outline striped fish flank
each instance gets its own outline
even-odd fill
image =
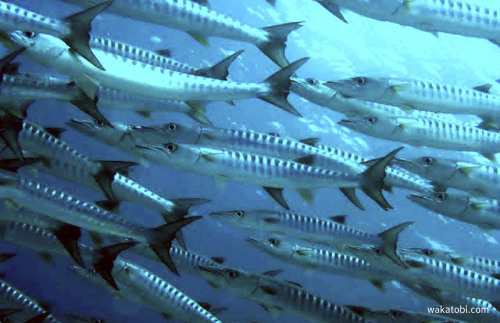
[[[221,321],[201,306],[195,301],[165,280],[142,267],[122,259],[115,260],[114,277],[121,289],[124,289],[124,293],[129,294],[133,294],[142,298],[140,303],[159,312],[168,314],[177,320],[188,323],[197,322],[201,322],[220,323]]]
[[[23,309],[21,312],[15,313],[8,317],[9,321],[15,319],[21,321],[26,321],[34,317],[42,314],[47,312],[40,304],[40,303],[17,288],[11,284],[0,278],[0,297],[2,300],[2,305],[8,308],[19,308]],[[48,314],[44,321],[48,323],[59,323],[63,322],[55,318],[52,314]]]
[[[184,0],[180,1],[174,0],[116,0],[107,11],[123,16],[185,31],[204,45],[208,45],[207,37],[213,36],[236,40],[254,44],[275,63],[281,67],[287,66],[288,62],[285,56],[286,41],[289,33],[300,27],[301,23],[292,23],[264,28],[255,28],[213,10],[194,1]],[[64,1],[81,5],[88,6],[98,4],[99,0],[64,0]]]
[[[489,131],[459,123],[454,123],[430,119],[398,118],[378,118],[374,116],[365,116],[357,118],[351,118],[340,121],[339,124],[348,128],[374,137],[407,143],[416,146],[424,146],[448,150],[467,151],[477,152],[490,159],[494,159],[494,155],[500,151],[500,133]]]

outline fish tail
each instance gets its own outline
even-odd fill
[[[80,12],[65,18],[64,21],[68,23],[70,27],[70,34],[61,39],[68,45],[68,46],[88,61],[93,65],[102,70],[105,70],[97,58],[90,49],[89,43],[90,39],[91,23],[94,18],[110,6],[114,1],[106,1],[84,10]]]
[[[227,80],[227,76],[230,74],[228,70],[230,66],[243,52],[243,50],[239,51],[234,53],[218,63],[210,67],[197,70],[194,74],[204,77],[212,78],[214,79]]]
[[[169,252],[171,247],[172,240],[176,237],[176,233],[183,227],[201,218],[201,216],[194,216],[185,218],[179,220],[156,228],[151,229],[147,237],[150,248],[153,250],[158,257],[174,274],[179,275],[179,274],[172,260]]]
[[[112,275],[113,265],[114,267],[114,262],[118,255],[123,251],[135,246],[138,242],[133,241],[129,242],[121,243],[102,248],[98,250],[99,255],[98,260],[93,263],[94,268],[102,277],[107,283],[111,285],[114,289],[119,290],[119,289]]]
[[[413,224],[413,222],[406,222],[395,226],[378,234],[378,235],[383,241],[383,245],[381,246],[382,252],[394,262],[400,266],[404,268],[408,268],[405,262],[398,256],[397,251],[397,246],[399,234],[409,226]]]
[[[380,206],[385,210],[394,208],[389,204],[381,192],[384,187],[384,180],[386,176],[386,168],[389,163],[393,160],[395,156],[403,147],[401,147],[389,153],[389,154],[384,157],[379,159],[365,171],[363,173],[364,179],[361,187],[363,191],[371,198]]]
[[[262,29],[268,33],[268,41],[261,43],[257,45],[259,49],[275,63],[282,68],[286,67],[289,63],[285,55],[286,43],[289,34],[293,31],[301,27],[301,22],[292,22],[294,23],[289,23],[267,27]]]
[[[290,78],[295,72],[299,68],[310,59],[308,58],[302,58],[287,66],[283,68],[265,80],[264,82],[268,84],[271,88],[269,92],[263,95],[259,96],[259,98],[297,116],[301,117],[301,115],[287,100],[288,95],[290,91],[291,82]]]
[[[162,212],[161,214],[165,221],[169,223],[177,221],[185,217],[188,213],[191,207],[210,202],[211,201],[207,199],[193,198],[187,198],[183,199],[176,199],[172,201],[175,206],[172,211],[168,212]],[[182,232],[183,231],[177,231],[176,236],[177,241],[182,248],[187,249]]]

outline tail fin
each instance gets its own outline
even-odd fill
[[[347,21],[344,17],[340,10],[339,6],[331,1],[320,0],[316,0],[319,4],[342,21],[346,23],[347,23]]]
[[[266,2],[273,6],[277,5],[276,4],[276,0],[266,0]]]
[[[89,98],[86,93],[81,89],[81,94],[79,98],[70,101],[70,103],[86,114],[88,115],[97,121],[102,123],[110,127],[114,127],[107,119],[99,110],[97,106],[97,96],[96,99]],[[76,86],[76,83],[72,82],[68,85],[72,86],[72,85]]]
[[[47,317],[52,314],[49,312],[44,312],[44,313],[37,315],[36,316],[29,319],[24,322],[25,323],[41,323],[45,322]]]
[[[99,249],[97,260],[93,264],[94,269],[98,272],[107,283],[111,285],[114,289],[119,290],[119,289],[112,275],[112,270],[114,265],[114,261],[121,252],[134,246],[139,243],[134,241],[135,242],[129,242],[121,243]]]
[[[234,62],[243,51],[243,49],[229,56],[220,62],[210,67],[202,69],[195,71],[195,74],[201,76],[215,79],[226,80],[229,73],[228,69],[229,69],[230,65]]]
[[[19,65],[14,63],[14,64],[11,63],[14,59],[26,50],[26,49],[27,48],[23,47],[5,56],[0,59],[0,83],[2,79],[4,74],[16,74],[19,67]]]
[[[5,113],[0,119],[0,137],[18,159],[24,161],[24,156],[18,140],[18,134],[22,131],[23,127],[23,120],[9,113]]]
[[[201,102],[195,101],[187,101],[186,103],[190,108],[190,110],[186,112],[186,115],[198,122],[204,125],[211,125],[212,123],[207,119],[206,115],[205,106],[200,103]]]
[[[183,227],[201,218],[201,216],[194,216],[192,217],[188,217],[150,230],[148,238],[148,242],[150,247],[155,253],[158,257],[174,274],[179,275],[179,274],[171,258],[169,253],[172,241],[175,237],[176,233]]]
[[[175,204],[174,209],[170,212],[165,212],[161,214],[165,221],[169,223],[177,221],[185,217],[188,213],[190,208],[194,206],[210,202],[211,201],[207,199],[188,198],[184,199],[178,199],[171,201]],[[181,230],[176,233],[176,238],[179,244],[183,249],[187,249],[185,243]]]
[[[389,153],[389,154],[384,157],[379,159],[365,171],[363,173],[364,179],[362,185],[362,190],[380,206],[385,210],[392,209],[392,206],[387,202],[382,193],[382,189],[384,188],[384,181],[386,174],[385,170],[387,165],[393,160],[395,156],[403,147],[401,147]]]
[[[4,254],[0,254],[0,263],[3,263],[16,256],[16,254],[14,253],[2,253]]]
[[[342,193],[347,197],[350,202],[354,204],[357,208],[364,211],[365,209],[361,203],[357,198],[355,188],[339,188]]]
[[[104,70],[104,68],[90,49],[89,43],[90,39],[91,23],[96,16],[109,7],[114,1],[106,1],[68,17],[63,20],[69,24],[71,32],[62,39],[69,47],[79,54],[93,65],[102,70]]]
[[[288,23],[264,28],[262,29],[268,33],[268,38],[267,42],[261,43],[257,45],[259,49],[275,63],[282,68],[286,67],[289,63],[285,55],[286,43],[288,35],[293,31],[301,27],[301,22],[295,22],[293,23]]]
[[[62,224],[61,227],[53,231],[53,233],[61,243],[78,265],[83,268],[85,265],[81,256],[78,241],[81,236],[81,230],[79,227],[68,224]]]
[[[271,88],[269,93],[259,96],[259,98],[297,116],[301,117],[301,115],[287,100],[288,95],[290,90],[291,82],[290,78],[295,72],[298,69],[310,59],[308,58],[303,58],[283,68],[265,80],[264,82],[268,84]]]
[[[378,237],[383,240],[383,244],[384,245],[380,246],[383,253],[394,262],[400,266],[404,268],[409,268],[406,264],[397,254],[397,249],[398,237],[401,232],[409,226],[413,224],[413,222],[406,222],[395,226],[378,234]]]
[[[112,201],[116,201],[118,200],[115,195],[112,188],[112,184],[116,173],[124,174],[124,175],[128,174],[129,168],[138,165],[134,162],[122,161],[99,161],[101,165],[101,169],[98,173],[94,175],[94,179],[108,199]]]

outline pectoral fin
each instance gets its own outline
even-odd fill
[[[210,44],[208,40],[205,36],[196,33],[190,32],[188,32],[189,35],[198,42],[202,45],[209,48]]]

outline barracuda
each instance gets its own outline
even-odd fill
[[[459,307],[459,306],[471,308],[480,308],[482,311],[487,310],[487,312],[475,313],[453,313],[445,314],[446,316],[463,321],[475,322],[482,323],[497,323],[500,319],[500,311],[488,301],[476,298],[468,297],[460,297],[457,302],[457,294],[452,294],[447,297],[444,297],[444,301],[445,305]]]
[[[424,146],[449,150],[468,151],[478,152],[488,159],[495,160],[495,154],[500,152],[500,133],[485,130],[460,123],[455,123],[438,120],[419,118],[397,118],[389,117],[381,118],[370,115],[342,120],[338,124],[370,136],[395,141],[407,143],[416,146]]]
[[[68,50],[68,46],[58,39],[46,34],[38,34],[30,38],[19,32],[9,33],[9,38],[14,44],[27,48],[22,55],[27,55],[36,62],[68,75],[92,98],[96,97],[97,91],[100,86],[123,91],[133,94],[158,99],[190,101],[227,101],[251,98],[259,98],[295,115],[301,116],[287,100],[291,81],[288,78],[309,59],[304,58],[284,67],[261,83],[243,83],[213,79],[174,71],[142,63],[100,50],[93,50],[96,56],[106,69],[105,71],[96,68]]]
[[[228,224],[243,228],[268,232],[297,238],[311,243],[315,243],[338,248],[340,250],[344,250],[344,245],[357,244],[364,244],[376,246],[387,256],[396,263],[404,267],[407,267],[398,257],[396,253],[398,238],[399,234],[411,224],[410,222],[400,224],[378,234],[372,234],[359,230],[353,228],[343,224],[345,216],[335,216],[327,220],[304,215],[290,211],[279,211],[259,209],[254,210],[237,210],[211,213],[210,216],[214,217],[223,221]]]
[[[229,56],[220,62],[210,67],[204,68],[196,68],[161,54],[165,52],[161,50],[157,52],[144,49],[125,43],[106,38],[91,36],[90,41],[90,47],[106,52],[118,55],[124,58],[136,61],[150,65],[179,72],[211,78],[223,80],[226,80],[229,73],[228,68],[239,56],[244,51],[239,51]]]
[[[298,244],[286,239],[274,237],[263,239],[250,237],[245,240],[258,248],[269,254],[287,262],[298,265],[302,268],[314,269],[338,275],[344,275],[370,281],[375,286],[380,289],[383,289],[383,283],[388,280],[392,280],[391,276],[387,273],[375,267],[373,267],[367,262],[360,258],[335,251],[324,247],[308,246]]]
[[[435,33],[442,32],[460,35],[487,39],[496,44],[500,43],[500,25],[498,9],[494,7],[483,7],[466,1],[448,0],[434,1],[436,0],[413,0],[409,1],[375,0],[368,1],[364,0],[322,0],[320,1],[334,6],[331,12],[341,19],[338,13],[338,8],[344,8],[365,16],[382,21],[388,21],[416,28],[428,32]]]
[[[500,273],[500,261],[478,256],[466,256],[453,253],[422,248],[411,248],[410,251],[415,251],[426,256],[454,263],[460,266],[464,267],[489,275],[494,275]]]
[[[464,162],[455,159],[439,158],[428,156],[406,159],[396,159],[394,163],[412,172],[416,173],[433,181],[438,185],[443,192],[448,186],[469,192],[475,195],[478,195],[493,199],[497,199],[500,193],[500,168],[493,164],[492,165]]]
[[[185,218],[157,228],[146,228],[126,220],[122,217],[107,211],[93,204],[81,200],[64,192],[50,187],[38,182],[24,178],[8,172],[1,171],[1,182],[0,197],[10,200],[17,204],[55,219],[69,224],[76,227],[81,227],[90,231],[130,238],[140,242],[148,244],[164,264],[177,274],[177,271],[169,255],[169,249],[177,231],[186,225],[200,218],[199,216]],[[74,246],[80,235],[79,230],[71,236],[67,237]],[[79,254],[74,254],[75,259],[81,258]],[[72,250],[78,250],[77,246]]]
[[[94,178],[95,182],[110,200],[117,200],[111,188],[115,173],[119,171],[126,172],[128,168],[136,164],[129,162],[100,162],[91,160],[88,156],[83,155],[58,138],[63,130],[59,128],[52,128],[48,129],[55,135],[36,125],[22,120],[9,114],[0,117],[0,137],[11,150],[18,159],[24,159],[23,154],[23,150],[28,151],[47,160],[48,166],[51,162],[55,166],[65,164],[69,164],[79,170],[83,171],[90,177]],[[65,170],[66,173],[72,170]],[[64,172],[59,174],[64,176]]]
[[[351,174],[357,174],[365,171],[369,167],[360,163],[365,162],[369,163],[368,159],[329,146],[318,144],[316,137],[303,140],[297,140],[280,137],[275,134],[270,134],[248,131],[219,128],[208,126],[192,126],[175,123],[171,123],[155,126],[147,126],[127,125],[119,123],[114,123],[112,128],[104,126],[94,122],[83,120],[72,119],[66,124],[77,131],[129,152],[138,144],[149,144],[155,145],[164,143],[169,141],[182,144],[193,144],[209,146],[216,148],[226,148],[285,159],[296,159],[309,156],[311,160],[309,164],[313,166],[334,170]],[[386,188],[394,186],[412,189],[418,191],[433,191],[433,185],[422,178],[397,167],[387,167]],[[346,188],[340,189],[359,209],[364,209],[353,191]]]
[[[442,113],[468,115],[472,114],[481,117],[485,121],[482,125],[485,127],[489,124],[500,121],[500,97],[488,93],[484,86],[478,87],[471,89],[450,85],[444,85],[430,82],[363,77],[356,77],[351,79],[342,80],[335,82],[327,82],[326,85],[346,96],[386,104],[398,106],[405,108],[430,111],[437,113]]]
[[[457,321],[453,321],[443,316],[415,312],[398,310],[393,309],[389,310],[372,310],[368,308],[359,306],[348,306],[347,307],[354,312],[359,315],[365,318],[370,319],[376,322],[383,323],[395,323],[399,322],[410,323],[464,323]]]
[[[222,322],[199,304],[187,295],[162,278],[156,275],[150,271],[136,264],[118,257],[114,263],[112,274],[120,290],[119,293],[114,293],[121,298],[130,300],[144,307],[156,311],[161,314],[166,318],[171,318],[177,321],[189,323],[194,322],[205,322],[218,323]],[[101,286],[106,285],[102,278],[88,271],[86,272],[79,268],[74,268],[75,271]]]
[[[48,75],[34,74],[20,74],[18,75],[3,75],[0,87],[0,104],[10,112],[20,117],[25,117],[27,114],[27,108],[36,100],[50,100],[67,101],[96,120],[111,127],[111,124],[101,113],[98,109],[95,100],[89,98],[82,90],[77,87],[75,83],[63,78]]]
[[[255,274],[231,268],[200,266],[201,271],[213,285],[217,286],[240,297],[251,300],[260,304],[266,311],[274,313],[282,310],[311,322],[337,322],[341,323],[364,322],[373,322],[363,318],[344,307],[336,305],[325,299],[317,296],[309,292],[296,283],[292,282],[280,281],[272,278],[281,271],[271,271],[261,274]]]
[[[296,22],[259,29],[242,23],[199,4],[195,1],[159,0],[115,0],[107,11],[136,20],[140,20],[185,31],[202,44],[208,46],[207,37],[213,36],[236,40],[254,44],[267,56],[280,67],[285,67],[288,63],[285,54],[286,43],[288,34],[300,27],[301,23]],[[100,2],[100,0],[63,0],[88,7]]]
[[[37,301],[12,285],[4,280],[0,279],[0,295],[2,306],[8,308],[17,308],[22,309],[22,311],[14,313],[8,316],[7,320],[10,322],[30,322],[29,320],[37,317],[39,322],[54,323],[59,323],[63,322],[59,320],[51,314]]]
[[[73,50],[79,54],[96,67],[103,70],[103,67],[90,49],[89,44],[91,25],[92,20],[99,14],[110,6],[113,1],[99,2],[92,7],[79,13],[72,15],[62,20],[53,19],[25,9],[10,3],[6,3],[0,0],[0,29],[4,32],[8,32],[20,30],[29,34],[34,32],[49,34],[59,38],[63,41]]]
[[[379,256],[372,247],[352,246],[348,248],[351,253],[359,257],[364,259],[374,266],[392,272],[394,279],[413,285],[418,285],[427,295],[441,303],[443,302],[438,295],[442,292],[452,292],[464,296],[486,299],[497,304],[500,299],[500,280],[473,270],[459,266],[455,264],[426,256],[412,250],[400,250],[400,256],[410,269],[403,270],[398,266],[384,258]]]
[[[500,202],[497,200],[492,200],[481,198],[476,198],[467,194],[451,192],[446,193],[425,194],[410,194],[408,198],[419,205],[442,215],[464,222],[476,225],[485,230],[496,229],[500,229]]]
[[[291,91],[297,94],[311,102],[320,106],[326,107],[334,111],[342,113],[349,117],[370,114],[375,116],[386,117],[386,116],[399,117],[429,118],[452,121],[458,121],[452,115],[444,114],[439,114],[427,111],[402,109],[392,105],[382,104],[370,101],[356,99],[342,94],[327,85],[326,82],[310,78],[305,79],[295,78],[291,78],[292,82]]]
[[[383,196],[381,191],[385,174],[385,167],[394,157],[401,148],[395,150],[379,160],[363,173],[354,175],[311,166],[294,161],[230,150],[209,148],[201,146],[168,143],[163,145],[137,145],[135,151],[144,158],[160,164],[175,167],[182,170],[199,173],[219,179],[238,181],[261,186],[283,207],[289,208],[282,194],[284,188],[290,188],[306,190],[329,187],[360,188],[385,210],[392,208]]]

